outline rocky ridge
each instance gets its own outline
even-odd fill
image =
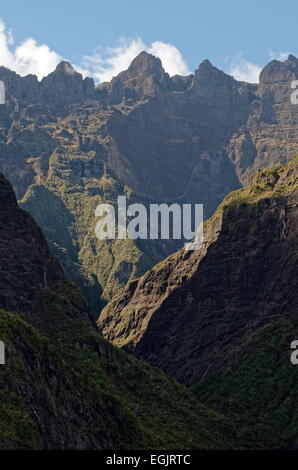
[[[129,68],[111,81],[94,87],[93,82],[77,73],[70,64],[62,62],[54,72],[40,82],[33,76],[22,77],[4,68],[0,68],[0,77],[6,84],[7,104],[0,107],[0,169],[11,181],[19,199],[23,198],[22,206],[34,216],[46,235],[52,251],[60,260],[64,269],[84,290],[94,311],[98,312],[100,300],[109,300],[128,280],[140,275],[180,246],[175,242],[133,242],[121,248],[117,242],[98,243],[94,233],[94,209],[99,201],[115,203],[119,194],[126,194],[130,202],[149,203],[203,203],[207,218],[228,192],[248,182],[251,173],[259,169],[288,161],[297,150],[297,106],[290,104],[291,81],[297,78],[298,62],[292,55],[284,62],[272,61],[261,72],[259,85],[239,82],[211,65],[206,59],[190,77],[169,77],[163,69],[160,60],[144,52],[132,62]]]
[[[224,368],[230,351],[238,347],[253,331],[275,319],[286,318],[297,304],[297,207],[298,161],[296,156],[290,163],[267,170],[259,170],[252,179],[252,184],[227,196],[212,217],[204,224],[204,244],[199,250],[189,251],[184,248],[156,266],[139,279],[130,282],[103,310],[98,320],[98,324],[104,336],[116,345],[125,348],[189,385],[199,383],[211,374]]]
[[[158,370],[119,351],[102,338],[90,318],[86,303],[77,287],[65,278],[58,261],[51,255],[44,237],[32,217],[18,206],[10,183],[0,174],[0,338],[5,344],[5,363],[0,370],[0,450],[41,449],[87,449],[91,450],[124,449],[233,448],[235,435],[228,420],[199,403],[193,394]]]

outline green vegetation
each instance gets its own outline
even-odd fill
[[[7,346],[7,364],[0,369],[0,386],[6,398],[2,403],[0,438],[3,448],[25,449],[47,447],[47,438],[37,430],[36,419],[45,426],[56,426],[56,436],[66,432],[55,413],[62,414],[65,422],[70,407],[82,409],[92,415],[91,423],[78,423],[79,418],[66,424],[85,439],[93,433],[110,434],[114,448],[137,449],[154,449],[233,448],[233,429],[229,420],[201,405],[193,394],[175,380],[168,377],[160,371],[116,348],[101,338],[96,329],[70,315],[72,308],[67,309],[69,295],[80,296],[79,291],[73,291],[73,283],[65,282],[54,292],[47,292],[45,296],[45,322],[50,324],[48,337],[44,336],[18,315],[0,310],[0,336]],[[96,431],[98,421],[105,422],[105,428]],[[137,407],[141,410],[138,417],[135,412]]]
[[[143,252],[135,240],[98,240],[95,235],[95,227],[98,220],[95,216],[95,209],[99,203],[107,203],[115,205],[119,194],[127,194],[128,198],[132,197],[131,190],[128,186],[123,187],[112,177],[106,173],[100,174],[92,178],[82,176],[83,172],[82,168],[92,164],[94,157],[94,151],[87,154],[81,153],[69,156],[56,151],[52,155],[49,162],[50,166],[46,185],[31,185],[20,205],[33,216],[45,235],[53,254],[58,257],[66,274],[78,284],[88,299],[91,308],[97,319],[101,304],[112,298],[128,280],[140,276],[156,262],[151,256]]]
[[[286,164],[267,169],[262,169],[254,174],[251,180],[251,184],[239,190],[231,192],[224,200],[218,208],[216,212],[227,207],[234,207],[244,203],[247,204],[252,204],[257,202],[261,199],[278,197],[287,194],[292,191],[297,190],[298,186],[297,175],[297,171],[294,171],[298,163],[298,154],[291,161]]]
[[[239,346],[230,353],[229,365],[222,371],[214,374],[193,389],[199,399],[212,408],[231,418],[237,430],[238,440],[242,447],[258,449],[298,448],[298,407],[297,403],[298,385],[298,367],[290,363],[290,344],[295,339],[298,326],[298,311],[294,310],[282,320],[274,320],[258,329]]]
[[[78,405],[92,413],[94,421],[80,424],[80,433],[84,438],[96,433],[96,422],[103,421],[107,429],[101,429],[102,434],[109,434],[114,447],[130,449],[176,449],[253,448],[297,448],[298,443],[297,368],[290,363],[290,344],[298,327],[297,311],[283,312],[283,319],[275,320],[259,328],[228,354],[225,369],[210,376],[190,391],[158,370],[114,347],[101,338],[92,324],[81,320],[85,307],[79,291],[70,281],[63,282],[53,291],[44,292],[44,311],[34,323],[47,338],[16,315],[1,311],[0,336],[8,345],[9,366],[1,369],[0,384],[4,392],[2,422],[0,432],[6,446],[18,448],[46,447],[45,438],[36,427],[36,411],[33,405],[36,394],[35,385],[38,390],[51,369],[63,394],[75,410]],[[141,258],[136,246],[124,244],[123,248],[115,242],[100,245],[91,236],[94,232],[93,214],[99,201],[107,201],[107,195],[88,194],[88,188],[66,183],[53,172],[50,189],[36,186],[31,189],[23,206],[38,212],[37,220],[46,230],[50,230],[55,210],[60,211],[60,221],[67,217],[68,234],[63,233],[63,223],[51,238],[57,240],[57,250],[65,250],[65,261],[85,278],[94,275],[112,294],[118,289],[117,278],[123,268],[123,263],[131,263],[135,266]],[[206,230],[212,231],[212,222],[223,215],[229,230],[234,231],[233,224],[242,223],[230,217],[236,207],[243,205],[250,211],[260,199],[279,197],[297,189],[296,177],[292,167],[297,164],[297,156],[291,163],[268,170],[260,170],[253,178],[252,185],[229,194],[206,225]],[[22,440],[22,433],[16,430],[17,418],[27,431],[26,440]],[[45,219],[42,204],[52,205],[53,213]],[[112,185],[111,179],[107,178],[103,191]],[[52,401],[57,400],[56,390],[52,390]],[[86,273],[77,268],[78,260]],[[237,435],[236,445],[233,437],[235,428]],[[57,429],[63,433],[61,422]],[[104,264],[97,257],[102,255]],[[48,415],[39,419],[48,420]],[[135,277],[139,271],[132,271]]]
[[[0,450],[8,450],[23,449],[34,450],[40,448],[40,439],[37,426],[32,420],[28,410],[22,399],[9,393],[6,391],[0,391]]]

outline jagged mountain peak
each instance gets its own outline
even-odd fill
[[[107,104],[116,104],[122,101],[131,100],[135,101],[153,96],[163,91],[169,91],[172,87],[170,78],[163,68],[161,60],[157,57],[143,50],[139,55],[134,58],[127,70],[121,72],[109,82],[105,82],[96,87],[100,98]]]
[[[194,83],[198,82],[206,84],[208,87],[213,85],[219,81],[225,81],[227,80],[231,82],[235,80],[235,79],[221,70],[216,67],[206,58],[199,66],[194,75]]]
[[[84,79],[81,73],[78,73],[70,63],[66,61],[61,61],[57,66],[55,70],[46,77],[44,77],[40,83],[44,100],[51,104],[68,104],[77,102],[94,97],[94,83],[93,79],[87,78]]]
[[[298,58],[291,54],[290,54],[285,62],[285,63],[290,70],[296,74],[297,74],[298,70]]]
[[[77,72],[73,66],[67,61],[63,60],[57,66],[53,73],[58,74],[73,75],[78,74],[76,75],[81,75],[81,74]]]
[[[100,292],[106,300],[133,275],[136,265],[139,273],[149,265],[140,258],[131,260],[125,249],[121,254],[121,260],[114,272],[112,262],[108,270],[98,249],[98,260],[89,268],[91,255],[86,255],[93,242],[87,227],[82,229],[84,234],[79,240],[71,229],[71,217],[67,218],[70,237],[61,238],[65,225],[62,207],[67,207],[72,212],[75,206],[75,216],[80,224],[82,209],[65,196],[65,184],[81,198],[81,191],[88,181],[88,198],[104,191],[103,166],[114,176],[116,182],[130,187],[138,202],[167,200],[174,202],[192,203],[199,201],[204,204],[205,216],[209,215],[228,192],[247,182],[253,170],[287,161],[297,149],[297,106],[292,105],[290,99],[290,85],[288,80],[263,87],[239,82],[219,70],[206,60],[201,65],[196,77],[170,77],[164,72],[160,81],[157,75],[122,72],[118,77],[96,90],[94,102],[88,99],[86,84],[79,74],[53,74],[41,83],[21,77],[12,81],[7,89],[8,106],[2,107],[2,134],[0,168],[12,181],[18,198],[22,198],[33,183],[49,188],[49,193],[31,192],[24,206],[36,217],[54,247],[61,247],[54,252],[64,262],[64,253],[69,251],[68,274],[76,278],[81,261],[96,276],[95,281],[84,274],[84,284],[96,311]],[[57,219],[55,234],[49,221],[57,216],[49,201],[51,195],[56,193],[56,177],[62,180],[59,195],[62,210]],[[133,62],[148,68],[157,66],[162,71],[160,60],[143,51]],[[61,148],[70,159],[56,159],[50,157],[56,148]],[[154,262],[175,249],[163,245]],[[80,256],[74,248],[77,244],[84,254]],[[96,156],[89,161],[89,152],[95,152]],[[41,200],[45,202],[46,212],[41,208]],[[84,249],[84,236],[89,249]],[[62,71],[69,66],[61,63]]]
[[[200,67],[202,69],[204,68],[205,69],[211,69],[215,68],[212,64],[208,59],[204,59],[199,66],[199,68],[196,70],[198,71]]]
[[[145,73],[149,75],[151,74],[155,75],[156,74],[160,75],[165,73],[160,58],[146,52],[147,51],[143,51],[135,57],[128,68],[127,72],[139,74],[140,73]]]
[[[67,79],[78,82],[83,81],[83,79],[82,74],[76,71],[75,69],[69,62],[65,61],[61,61],[56,67],[55,70],[46,76],[41,80],[41,84],[46,83],[48,83],[53,80],[58,81],[56,80],[62,81]]]
[[[287,60],[284,62],[289,63],[295,63],[297,66],[298,62],[298,58],[295,56],[291,54],[289,54]]]
[[[295,76],[298,71],[298,59],[294,56],[290,54],[287,59],[288,60],[282,61],[274,59],[267,64],[262,70],[260,74],[260,85],[271,84],[277,82],[284,81],[297,78]]]

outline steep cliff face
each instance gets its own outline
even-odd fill
[[[195,385],[194,391],[201,401],[231,418],[236,426],[239,438],[244,446],[256,449],[276,449],[293,450],[298,448],[298,409],[297,405],[298,381],[298,372],[297,365],[291,364],[290,357],[293,352],[290,348],[292,341],[298,338],[298,316],[297,307],[292,310],[282,311],[279,319],[273,319],[262,326],[253,330],[238,347],[230,350],[227,364],[223,370],[211,374],[200,383]]]
[[[4,68],[0,68],[0,77],[7,85],[7,104],[0,107],[0,169],[12,182],[18,198],[23,198],[23,207],[31,212],[46,235],[52,250],[59,258],[66,272],[83,287],[94,310],[98,311],[99,297],[108,300],[129,280],[139,275],[181,246],[176,243],[131,242],[129,247],[112,242],[98,244],[94,232],[94,208],[97,202],[115,202],[118,194],[128,194],[131,202],[145,203],[204,203],[206,217],[210,216],[227,193],[247,183],[252,171],[287,161],[297,150],[297,107],[290,103],[291,88],[289,83],[297,77],[297,59],[292,56],[285,62],[272,61],[262,72],[259,85],[239,82],[212,66],[209,61],[204,61],[193,75],[186,77],[169,77],[163,69],[160,60],[142,52],[132,63],[129,68],[111,81],[96,87],[90,79],[84,79],[68,63],[62,62],[53,73],[39,82],[32,76],[22,78]]]
[[[158,370],[119,351],[102,339],[90,318],[86,304],[80,292],[74,284],[65,279],[58,261],[51,255],[44,237],[31,216],[17,206],[16,199],[11,186],[1,174],[0,186],[0,339],[5,345],[5,364],[0,367],[0,449],[132,449],[234,448],[234,434],[230,421],[200,404],[193,394]]]
[[[97,322],[104,336],[118,346],[131,350],[138,356],[163,369],[185,383],[191,385],[202,381],[211,374],[225,367],[230,353],[243,343],[247,337],[259,327],[275,319],[286,318],[297,304],[297,279],[298,161],[296,156],[289,164],[268,170],[261,170],[253,177],[252,185],[228,195],[210,220],[205,223],[203,247],[195,252],[182,249],[155,267],[138,280],[133,281],[104,308]]]
[[[19,208],[10,183],[0,174],[0,228],[1,248],[0,255],[1,275],[0,288],[1,292],[0,301],[0,307],[18,312],[25,312],[32,315],[33,309],[41,309],[40,298],[40,294],[42,290],[52,286],[55,282],[59,282],[63,278],[62,271],[57,260],[51,256],[46,242],[41,232],[31,216]]]
[[[244,127],[240,129],[239,133],[233,135],[228,146],[228,153],[235,166],[238,176],[242,183],[247,184],[252,173],[261,168],[272,166],[288,161],[297,151],[296,143],[297,139],[296,129],[297,115],[297,106],[291,104],[290,98],[292,91],[290,83],[298,77],[298,61],[296,57],[290,55],[288,59],[284,62],[273,60],[263,69],[260,75],[260,83],[256,90],[255,98],[251,103],[249,117]]]
[[[154,96],[164,91],[168,91],[173,88],[171,79],[163,69],[160,59],[145,52],[142,52],[134,59],[128,69],[112,79],[111,82],[107,82],[97,85],[96,92],[100,100],[109,105],[118,104],[122,102],[133,102],[146,99]]]
[[[83,79],[82,75],[76,71],[69,62],[62,61],[56,68],[54,72],[43,78],[40,84],[42,98],[45,103],[51,106],[55,105],[56,106],[61,107],[66,104],[71,104],[89,99],[95,97],[95,89],[93,80],[87,77]]]

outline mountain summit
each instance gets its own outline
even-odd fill
[[[65,61],[61,61],[57,66],[54,72],[43,78],[40,84],[44,101],[52,106],[54,104],[60,107],[65,105],[82,101],[90,98],[94,98],[94,83],[92,79],[88,78],[83,79],[82,75],[75,70],[72,65]]]
[[[119,291],[128,280],[140,275],[181,246],[177,241],[150,243],[129,240],[121,249],[116,242],[98,242],[94,234],[95,208],[100,201],[116,204],[118,194],[128,194],[130,203],[204,203],[205,217],[209,217],[228,192],[248,183],[252,173],[263,167],[269,167],[288,161],[298,150],[298,123],[297,106],[292,105],[290,83],[296,78],[294,70],[295,59],[291,57],[285,62],[274,62],[267,65],[262,72],[259,85],[240,82],[214,67],[209,61],[204,61],[193,75],[186,77],[171,77],[163,70],[161,60],[143,51],[133,61],[129,68],[107,83],[94,87],[93,81],[83,77],[66,62],[60,63],[54,72],[40,82],[34,76],[22,77],[6,69],[0,68],[0,77],[6,84],[7,104],[0,109],[0,169],[11,182],[24,208],[32,214],[45,233],[51,248],[62,264],[66,274],[80,284],[97,316],[101,305]]]
[[[135,101],[147,99],[163,91],[171,90],[171,80],[169,76],[164,70],[160,59],[144,51],[134,59],[127,70],[122,72],[108,83],[99,84],[96,88],[99,98],[103,100],[106,104],[114,104],[129,100]]]

